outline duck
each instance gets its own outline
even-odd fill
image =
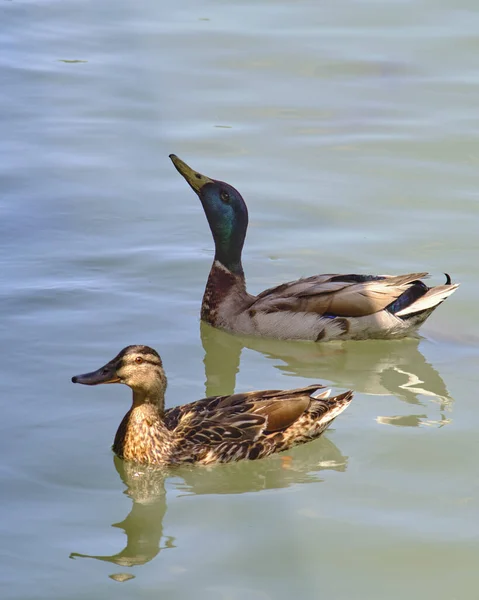
[[[124,348],[118,355],[98,370],[72,377],[72,382],[85,385],[122,383],[133,389],[132,406],[119,425],[112,448],[118,458],[142,464],[170,466],[192,463],[206,465],[236,461],[243,459],[260,459],[319,437],[339,414],[347,408],[353,397],[352,390],[330,398],[330,390],[319,384],[291,390],[265,390],[210,397],[165,410],[165,395],[167,380],[160,355],[153,348],[143,345],[131,345]]]
[[[194,170],[174,154],[169,154],[172,163],[200,199],[214,240],[215,254],[204,292],[201,309],[201,319],[212,326],[233,333],[288,340],[307,340],[317,342],[336,340],[390,339],[405,337],[414,333],[439,305],[459,288],[446,273],[446,284],[428,287],[422,279],[429,277],[427,271],[398,275],[322,274],[291,281],[268,289],[255,296],[247,292],[242,262],[242,252],[248,225],[248,209],[240,193],[228,183],[210,178]]]

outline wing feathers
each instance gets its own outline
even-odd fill
[[[308,408],[311,402],[311,398],[308,393],[297,398],[285,399],[266,404],[255,411],[258,414],[264,415],[267,419],[265,431],[269,433],[286,429],[294,423]]]
[[[222,443],[227,439],[239,441],[249,439],[257,439],[262,433],[286,430],[307,411],[312,401],[312,394],[324,387],[318,384],[293,390],[268,390],[208,398],[181,407],[182,415],[178,418],[176,409],[166,412],[165,422],[175,423],[176,434],[187,442],[211,446]]]
[[[347,407],[352,397],[352,391],[329,399],[329,390],[318,392],[324,386],[316,384],[303,388],[282,391],[270,390],[207,398],[181,407],[182,410],[172,409],[165,414],[165,422],[173,425],[175,442],[172,451],[176,461],[199,462],[206,464],[217,462],[227,462],[244,458],[256,459],[307,441],[319,436],[334,418]]]
[[[344,317],[359,317],[371,315],[384,310],[408,290],[411,285],[429,276],[425,271],[395,276],[384,275],[378,277],[345,275],[343,281],[340,275],[319,275],[284,284],[267,290],[259,295],[250,307],[250,312],[255,315],[259,312],[270,313],[287,311],[294,312],[310,312],[320,315]],[[434,288],[423,287],[429,291],[413,304],[418,306],[415,311],[423,310],[428,307],[434,307],[454,291],[458,287],[445,285]],[[408,307],[398,312],[397,317],[412,311]]]

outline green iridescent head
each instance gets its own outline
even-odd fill
[[[170,157],[175,167],[196,193],[200,199],[208,221],[215,243],[215,258],[228,269],[235,273],[242,273],[241,255],[248,224],[248,213],[246,205],[239,192],[230,185],[224,182],[211,179],[195,171],[175,155],[171,154]]]

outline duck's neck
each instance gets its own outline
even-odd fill
[[[243,270],[240,262],[240,269],[232,271],[215,258],[209,274],[202,302],[201,317],[202,320],[214,326],[218,324],[218,320],[221,304],[228,298],[234,295],[235,302],[239,306],[247,303],[249,296],[246,290],[246,284]]]
[[[164,412],[164,388],[159,386],[154,390],[149,390],[148,393],[136,390],[133,393],[133,400],[131,409],[125,415],[117,431],[112,449],[118,456],[127,460],[131,460],[142,463],[162,463],[170,445],[171,433],[165,425],[163,420]]]
[[[246,222],[240,223],[224,223],[222,228],[218,229],[212,229],[213,236],[215,244],[215,252],[214,263],[220,263],[226,269],[232,273],[244,277],[242,262],[242,252],[246,234],[247,220]]]
[[[134,410],[144,405],[152,406],[160,416],[163,418],[165,401],[165,388],[163,382],[158,382],[158,384],[146,391],[142,390],[133,390],[133,398],[132,409]]]

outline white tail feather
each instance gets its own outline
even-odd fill
[[[312,398],[317,399],[326,399],[330,396],[331,392],[331,389],[327,389],[327,390],[320,392],[316,392],[311,395]]]
[[[424,295],[409,306],[396,313],[395,316],[402,317],[419,312],[434,308],[440,304],[456,290],[459,287],[459,283],[454,285],[437,286],[431,289]]]

